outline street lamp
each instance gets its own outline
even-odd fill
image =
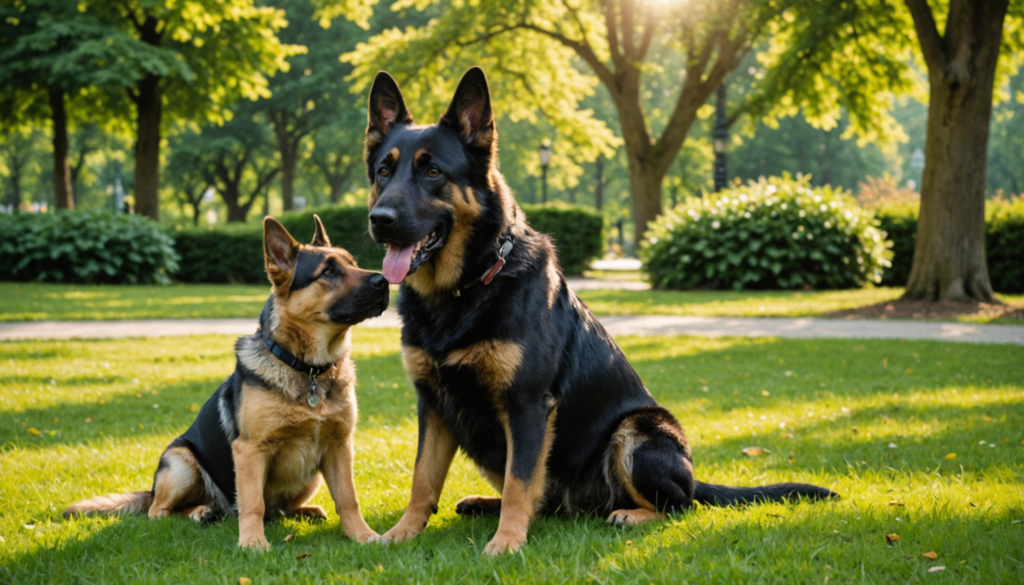
[[[538,149],[539,160],[542,167],[542,204],[546,204],[546,176],[551,154],[551,148],[545,140]]]
[[[729,136],[727,125],[726,108],[726,89],[723,82],[717,89],[716,124],[712,132],[713,147],[715,155],[714,170],[714,186],[716,192],[726,187],[727,183],[726,155]]]

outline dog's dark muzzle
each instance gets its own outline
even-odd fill
[[[365,279],[364,283],[352,294],[340,299],[328,310],[328,315],[331,321],[338,324],[353,325],[368,319],[381,315],[389,306],[390,292],[387,280],[380,273],[373,273]]]

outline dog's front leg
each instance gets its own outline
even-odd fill
[[[322,468],[322,472],[332,497],[344,531],[348,537],[362,543],[378,537],[378,534],[367,525],[361,513],[353,475],[353,462],[354,458],[352,437],[350,435],[338,443],[326,454]]]
[[[256,444],[238,438],[232,444],[232,448],[236,480],[236,491],[239,514],[239,546],[243,548],[256,548],[269,551],[269,544],[265,537],[264,526],[265,505],[264,494],[268,461],[267,454],[261,451]]]
[[[419,405],[419,431],[418,448],[409,506],[396,526],[384,534],[378,541],[384,543],[411,539],[420,534],[426,526],[431,515],[437,511],[437,507],[446,476],[457,449],[457,443],[451,432],[443,423],[435,411],[421,399]]]
[[[535,512],[543,501],[546,485],[546,461],[554,436],[554,424],[557,408],[552,404],[519,404],[514,408],[506,408],[503,419],[507,443],[507,458],[501,502],[500,518],[497,532],[484,549],[485,554],[496,555],[506,552],[516,552],[526,540],[529,525]]]

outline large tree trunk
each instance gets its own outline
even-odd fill
[[[64,92],[56,88],[49,88],[49,99],[53,128],[53,176],[55,205],[57,209],[74,209],[74,203],[69,164],[67,153],[68,149],[67,121]]]
[[[987,152],[995,73],[1007,0],[952,0],[945,38],[924,35],[921,42],[929,64],[930,98],[926,140],[926,163],[922,179],[922,196],[914,258],[904,297],[914,299],[992,302],[994,298],[986,263],[984,218]],[[921,31],[923,12],[912,2],[907,2],[914,9],[915,25]]]
[[[227,222],[245,222],[251,205],[251,200],[249,204],[241,204],[241,198],[237,185],[232,186],[228,186],[222,194],[224,200],[227,207]]]
[[[149,75],[138,83],[136,101],[137,113],[137,137],[135,147],[135,172],[134,176],[135,204],[135,212],[155,220],[159,220],[159,159],[161,132],[162,98],[160,88],[160,77]]]
[[[295,170],[297,159],[297,144],[293,143],[287,129],[288,117],[287,113],[275,112],[270,116],[277,140],[281,161],[282,178],[281,180],[283,207],[284,212],[294,209],[294,198],[293,193]]]

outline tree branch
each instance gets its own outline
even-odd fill
[[[938,31],[932,10],[928,4],[927,0],[905,0],[914,22],[915,28],[927,66],[933,73],[943,70],[946,64],[946,53],[944,40]]]
[[[637,58],[635,42],[634,0],[619,0],[622,23],[622,42],[626,59],[631,62],[637,62]]]
[[[647,5],[644,21],[644,29],[640,47],[637,56],[638,61],[644,60],[651,44],[657,26],[657,22],[655,18],[653,7],[649,4]]]
[[[618,36],[617,23],[615,11],[614,0],[604,0],[604,4],[605,20],[610,54],[613,62],[616,66],[617,70],[621,69],[621,64],[623,57],[620,51]]]

